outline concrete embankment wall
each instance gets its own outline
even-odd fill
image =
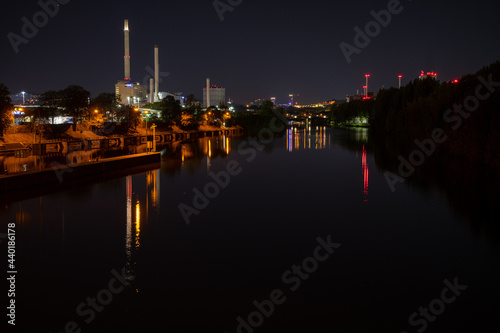
[[[161,153],[150,153],[148,154],[139,154],[103,159],[97,162],[84,163],[73,165],[62,165],[57,167],[41,170],[31,171],[10,175],[4,175],[0,176],[0,192],[5,192],[25,188],[55,184],[66,182],[84,177],[113,172],[143,165],[155,165],[159,168],[161,161]]]

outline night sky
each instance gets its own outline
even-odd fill
[[[391,22],[358,54],[352,54],[352,62],[348,64],[339,46],[342,41],[354,45],[355,25],[363,30],[367,22],[374,20],[369,11],[386,9],[389,1],[274,1],[246,0],[225,13],[222,22],[211,1],[116,1],[72,0],[59,7],[59,12],[46,23],[28,43],[19,45],[19,53],[15,53],[7,36],[9,31],[22,36],[23,16],[33,22],[33,15],[42,9],[35,0],[5,2],[1,11],[0,27],[2,32],[0,79],[14,94],[23,90],[32,93],[62,89],[71,84],[81,85],[95,96],[102,92],[114,92],[115,81],[123,78],[123,19],[129,19],[131,44],[131,63],[132,81],[144,82],[149,77],[148,66],[153,69],[153,46],[159,44],[161,72],[169,73],[160,84],[160,91],[192,93],[201,100],[206,77],[210,77],[213,84],[226,88],[226,96],[243,105],[255,99],[276,96],[279,103],[287,103],[289,94],[300,94],[299,103],[320,102],[331,98],[344,99],[346,94],[355,94],[365,82],[364,73],[371,73],[370,91],[378,91],[381,87],[398,86],[397,74],[404,74],[403,83],[416,78],[421,71],[436,71],[441,82],[468,74],[500,58],[500,44],[497,37],[500,27],[496,1],[448,1],[438,4],[434,1],[401,0],[402,12],[392,16]]]

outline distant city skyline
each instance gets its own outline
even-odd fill
[[[95,97],[102,92],[113,92],[116,81],[123,78],[123,20],[128,18],[130,25],[131,80],[147,84],[154,64],[152,47],[159,44],[162,75],[160,91],[181,91],[186,95],[193,93],[197,99],[203,100],[202,91],[207,76],[227,89],[226,96],[241,105],[259,98],[276,97],[279,104],[287,103],[289,94],[300,94],[303,105],[332,99],[342,99],[363,90],[365,72],[371,74],[370,91],[376,92],[382,87],[398,87],[400,74],[403,85],[418,77],[421,70],[438,73],[438,80],[446,81],[474,72],[498,59],[500,55],[500,45],[491,41],[487,31],[500,31],[500,24],[494,11],[483,10],[492,6],[490,1],[478,0],[474,4],[460,3],[449,4],[401,1],[391,18],[377,25],[369,24],[382,15],[389,3],[364,1],[337,3],[326,2],[305,4],[257,1],[243,2],[221,16],[210,1],[192,1],[189,6],[182,2],[158,4],[147,0],[139,5],[129,0],[103,3],[91,0],[84,3],[70,2],[51,8],[42,7],[35,1],[11,2],[8,11],[2,11],[2,33],[3,65],[0,69],[0,82],[5,83],[13,94],[22,91],[41,93],[48,90],[60,90],[72,84],[81,85]],[[348,63],[341,47],[343,42],[357,48]]]

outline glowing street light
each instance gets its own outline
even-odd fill
[[[157,126],[154,122],[153,125],[151,127],[153,130],[153,144],[152,151],[155,152],[156,152],[156,146],[155,133],[155,129]]]
[[[149,152],[149,146],[148,129],[148,119],[149,111],[146,111],[144,112],[146,116],[146,140],[147,148],[147,152]],[[138,111],[138,108],[137,109]]]

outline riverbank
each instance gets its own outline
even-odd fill
[[[105,174],[145,165],[151,165],[151,168],[159,168],[161,164],[161,153],[147,153],[145,154],[138,154],[102,159],[98,161],[68,165],[53,165],[49,168],[45,168],[41,170],[33,170],[25,172],[8,175],[0,175],[0,192],[8,192],[32,187],[43,186],[48,186],[56,184],[60,184],[73,181],[73,180],[101,174]]]
[[[343,123],[339,124],[335,124],[330,127],[337,128],[345,129],[354,128],[370,128],[370,125],[368,124],[348,124]]]
[[[148,130],[144,123],[134,129],[129,129],[124,132],[115,131],[119,125],[111,124],[98,128],[89,124],[77,124],[75,130],[70,126],[61,129],[59,125],[44,125],[45,130],[45,134],[42,133],[41,139],[41,143],[49,143],[55,141],[61,141],[66,142],[75,141],[112,139],[129,137],[152,135],[153,131],[148,123]],[[40,144],[40,134],[34,133],[32,127],[28,125],[10,126],[0,141],[5,144],[16,143],[22,143],[26,145],[31,145],[34,143]],[[184,131],[176,126],[172,126],[172,130],[168,131],[156,128],[155,134],[163,136],[179,134],[183,134],[182,137],[187,136],[198,136],[199,133],[229,130],[233,133],[237,132],[242,134],[243,128],[239,126],[229,127],[221,127],[201,125],[197,131]],[[57,130],[46,131],[47,128],[57,128]]]

